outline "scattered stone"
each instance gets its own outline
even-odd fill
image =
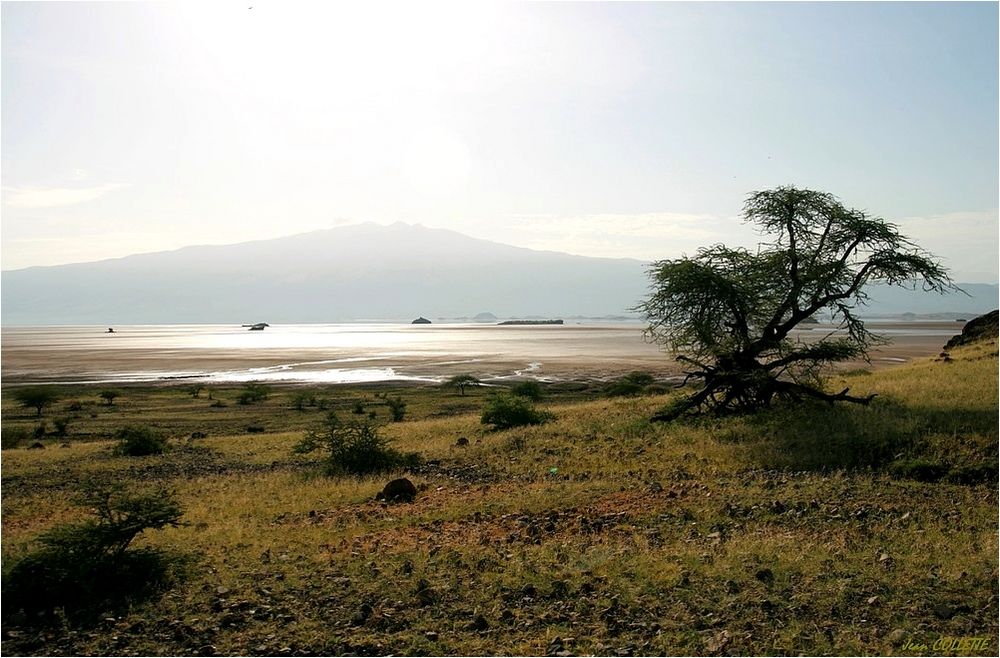
[[[660,482],[655,482],[655,481],[650,484],[649,488],[652,493],[659,493],[663,492],[664,488]]]
[[[222,596],[226,595],[230,591],[228,587],[222,586],[220,586],[216,588],[216,593],[218,596]]]
[[[886,636],[886,640],[893,645],[899,645],[906,639],[907,635],[906,631],[902,629],[895,629]]]
[[[879,598],[878,596],[872,596],[867,599],[867,604],[870,606],[874,605],[878,602]]]
[[[455,445],[460,447],[464,447],[469,445],[469,441],[468,438],[464,437],[459,437],[457,440]]]
[[[728,631],[723,630],[708,641],[706,645],[707,650],[712,653],[716,653],[722,651],[729,644],[731,639]]]
[[[363,603],[350,621],[353,626],[360,626],[364,624],[372,614],[373,610],[372,606],[366,603]]]
[[[415,499],[417,491],[413,483],[408,478],[399,478],[388,482],[380,493],[376,495],[376,500],[391,502],[411,502]]]
[[[439,635],[437,632],[432,631],[428,631],[424,633],[425,638],[430,641],[434,642],[438,641]]]

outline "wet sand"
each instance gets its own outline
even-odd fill
[[[641,325],[624,323],[615,325],[572,325],[545,327],[498,327],[494,325],[433,325],[425,328],[406,325],[289,325],[255,333],[231,327],[122,327],[111,335],[96,327],[21,327],[2,329],[2,381],[4,385],[34,382],[99,383],[181,383],[187,381],[230,382],[261,380],[276,383],[337,383],[391,381],[440,381],[455,374],[470,373],[486,381],[533,377],[545,381],[609,379],[634,370],[645,370],[663,378],[680,375],[681,368],[657,346],[644,340]],[[871,351],[871,363],[845,363],[841,367],[887,367],[938,354],[949,337],[961,331],[962,322],[884,323],[872,322],[869,327],[886,335],[892,342]],[[804,342],[826,335],[831,328],[818,326],[794,334]]]

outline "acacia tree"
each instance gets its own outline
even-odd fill
[[[470,374],[461,374],[452,377],[445,382],[445,385],[458,388],[461,396],[465,396],[465,388],[468,386],[477,386],[481,385],[481,381],[477,378]]]
[[[696,256],[656,262],[651,267],[652,293],[637,308],[648,319],[647,337],[668,348],[688,369],[684,382],[701,381],[702,388],[652,419],[669,421],[687,412],[710,409],[720,413],[750,411],[770,405],[777,398],[811,398],[867,404],[874,396],[854,397],[845,389],[837,393],[824,392],[820,375],[825,365],[852,358],[868,358],[868,349],[884,340],[867,329],[856,311],[868,301],[866,285],[877,283],[944,292],[957,289],[936,259],[900,234],[895,225],[859,210],[845,208],[833,195],[788,186],[750,194],[742,210],[745,220],[756,225],[767,240],[754,251],[717,245],[699,250]],[[831,317],[838,328],[817,340],[803,341],[790,335],[793,329],[818,314]]]

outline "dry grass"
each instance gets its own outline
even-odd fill
[[[206,415],[207,403],[168,389],[133,394],[133,404],[153,406],[100,417],[107,428],[132,416],[187,430],[212,417],[220,428],[240,426],[254,412],[274,431],[250,435],[221,429],[161,457],[112,457],[107,442],[72,442],[69,448],[3,451],[4,567],[31,547],[31,539],[48,526],[84,515],[67,498],[82,477],[100,475],[140,484],[165,483],[174,488],[185,510],[184,526],[143,537],[144,543],[196,556],[187,577],[158,600],[118,613],[97,628],[37,628],[16,615],[5,621],[4,653],[127,654],[542,654],[559,652],[609,654],[906,654],[905,642],[930,644],[941,636],[986,636],[993,639],[982,655],[994,653],[997,630],[997,343],[956,350],[950,362],[932,361],[843,379],[855,391],[880,393],[872,407],[789,407],[751,418],[708,419],[665,425],[646,421],[670,396],[606,400],[580,395],[541,403],[558,417],[550,424],[501,432],[484,431],[475,412],[454,414],[454,407],[483,399],[434,389],[407,389],[413,420],[384,426],[399,449],[419,451],[431,464],[409,476],[421,490],[415,503],[384,506],[371,500],[391,474],[376,478],[324,478],[291,454],[303,417],[315,423],[320,413],[291,411],[279,398],[256,410],[224,408],[219,416]],[[902,458],[932,460],[950,469],[988,464],[994,475],[976,483],[926,482],[892,476],[892,465]],[[335,393],[344,405],[370,392],[345,387]]]

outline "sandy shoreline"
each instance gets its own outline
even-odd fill
[[[144,339],[116,338],[114,344],[101,336],[68,334],[63,330],[50,334],[4,329],[2,336],[2,385],[30,383],[182,383],[186,381],[235,382],[257,379],[277,384],[314,383],[371,383],[381,381],[436,382],[456,374],[471,373],[487,381],[532,377],[545,381],[604,380],[635,370],[646,370],[661,378],[677,377],[682,369],[655,345],[642,340],[641,327],[629,325],[606,327],[573,326],[540,328],[436,327],[434,333],[417,333],[408,327],[376,328],[369,333],[354,331],[352,342],[372,336],[372,344],[331,344],[327,346],[291,346],[279,333],[267,337],[274,346],[213,345],[211,340],[188,344],[170,336],[158,341],[155,335]],[[871,323],[872,330],[885,331],[891,342],[872,350],[870,366],[862,361],[841,366],[883,368],[938,354],[950,336],[961,331],[961,322],[923,322],[919,323]],[[796,333],[804,341],[827,334],[823,327]],[[250,341],[241,334],[232,336],[234,341]],[[382,337],[391,345],[377,345]]]

